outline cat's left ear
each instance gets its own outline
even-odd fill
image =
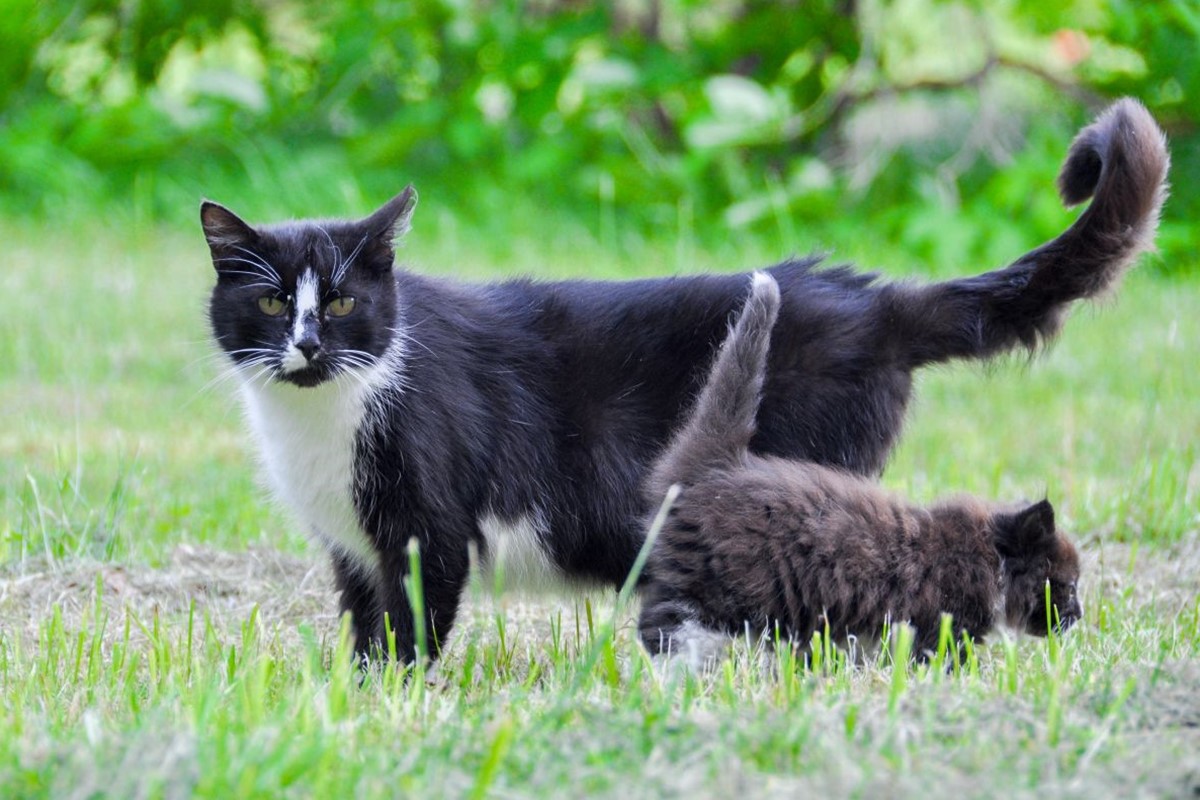
[[[395,260],[395,242],[403,236],[410,228],[411,218],[417,202],[417,193],[410,184],[401,193],[390,200],[372,214],[358,223],[359,228],[366,234],[368,244],[365,249],[363,262],[376,271],[391,271]]]
[[[999,552],[1006,557],[1026,555],[1048,546],[1055,539],[1055,520],[1053,506],[1046,498],[1012,515],[1007,515],[998,521],[996,536],[996,545]]]
[[[417,192],[411,184],[360,223],[371,237],[380,240],[390,246],[407,233],[411,226],[411,219],[417,203]]]

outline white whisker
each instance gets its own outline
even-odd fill
[[[265,276],[271,276],[275,274],[275,271],[260,261],[256,261],[236,256],[226,256],[214,260],[220,262],[234,262],[244,264],[255,268],[255,271],[260,272]]]
[[[414,337],[407,328],[390,327],[388,330],[404,342],[413,344],[423,349],[430,355],[437,359],[437,354],[432,350]]]
[[[336,363],[346,363],[362,367],[368,367],[373,366],[376,362],[373,358],[360,355],[355,352],[341,351],[332,359]]]
[[[243,275],[260,279],[266,279],[268,288],[273,288],[278,291],[282,291],[282,284],[277,281],[274,277],[258,272],[254,272],[243,270],[232,270],[225,269],[221,270],[221,275]],[[260,283],[252,285],[265,285]]]
[[[373,363],[377,363],[380,359],[375,355],[366,351],[358,350],[350,348],[342,348],[337,351],[338,355],[346,354],[363,358]]]
[[[336,250],[336,246],[332,238],[325,227],[321,225],[315,225],[316,229],[323,235],[324,235],[329,244],[332,249]]]
[[[244,265],[250,268],[249,270],[235,270],[222,267],[217,268],[222,274],[238,274],[251,275],[264,280],[278,288],[282,287],[281,278],[275,270],[265,267],[260,263],[237,257],[227,257],[215,259],[215,263],[226,262],[232,262]]]
[[[271,376],[277,371],[277,367],[273,365],[268,365],[246,380],[246,383],[252,386],[262,378],[264,387],[268,383]]]
[[[279,277],[278,273],[273,266],[257,253],[244,247],[235,245],[235,248],[253,259],[255,264],[262,267],[276,277]]]
[[[349,256],[342,260],[336,268],[333,276],[331,282],[334,287],[338,286],[345,277],[350,265],[359,254],[368,238],[367,236],[363,236]]]
[[[342,265],[341,251],[328,232],[324,227],[319,225],[315,227],[326,239],[332,252],[334,261],[334,267],[331,278],[331,285],[336,286],[340,280],[339,276]]]
[[[278,352],[277,348],[259,347],[255,348],[243,348],[230,351],[227,354],[231,356],[250,353],[267,354],[275,354]]]
[[[344,376],[357,382],[368,394],[371,391],[372,387],[366,377],[356,370],[343,370],[338,373],[337,379]]]
[[[201,396],[236,378],[245,379],[246,370],[265,365],[270,369],[275,369],[271,363],[275,357],[274,351],[264,350],[262,355],[240,362],[227,364],[217,375],[208,381],[195,392],[193,396],[183,403],[185,407]],[[223,359],[226,353],[218,353]]]

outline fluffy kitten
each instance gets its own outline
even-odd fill
[[[943,612],[951,614],[956,641],[964,632],[980,639],[999,621],[1036,635],[1047,634],[1046,583],[1054,609],[1050,617],[1065,629],[1082,615],[1076,595],[1078,560],[1074,546],[1055,531],[1053,508],[1047,500],[1019,509],[999,509],[972,498],[958,498],[924,509],[906,503],[864,478],[814,463],[752,454],[750,448],[766,367],[770,336],[781,300],[775,280],[758,272],[743,312],[722,347],[691,416],[653,468],[647,483],[649,498],[657,503],[672,483],[682,487],[650,555],[641,587],[643,605],[638,628],[650,652],[688,653],[694,660],[708,657],[723,638],[744,632],[773,633],[804,643],[826,626],[836,640],[877,638],[888,621],[912,623],[916,631],[914,653],[936,650]]]
[[[414,655],[415,627],[403,580],[408,569],[407,541],[417,539],[423,555],[426,625],[437,645],[453,625],[473,544],[487,563],[504,562],[507,576],[558,577],[620,585],[643,542],[645,472],[691,406],[732,313],[745,298],[746,276],[706,275],[621,282],[506,282],[470,286],[393,269],[393,241],[408,228],[417,196],[409,188],[366,219],[251,226],[220,205],[204,202],[200,215],[217,275],[209,311],[215,339],[240,377],[241,396],[273,491],[330,553],[362,655],[385,641],[383,614],[390,616],[401,658]],[[883,282],[842,268],[818,270],[816,258],[787,261],[769,269],[783,293],[752,449],[765,455],[801,458],[864,475],[878,474],[899,434],[916,368],[957,358],[983,359],[1019,347],[1032,348],[1056,332],[1072,301],[1102,292],[1151,242],[1164,192],[1167,156],[1161,133],[1142,106],[1128,99],[1113,106],[1074,141],[1058,182],[1066,201],[1093,201],[1066,232],[1001,270],[928,285]]]

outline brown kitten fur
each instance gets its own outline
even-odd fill
[[[647,487],[656,503],[673,482],[682,490],[652,551],[640,589],[643,603],[639,626],[644,644],[652,653],[706,650],[730,635],[779,631],[787,639],[804,642],[827,625],[835,639],[875,639],[888,622],[908,622],[916,628],[915,653],[935,651],[943,613],[951,613],[956,641],[964,632],[979,639],[1000,622],[1036,635],[1047,635],[1046,582],[1050,584],[1053,620],[1063,630],[1082,615],[1076,595],[1078,557],[1072,544],[1055,531],[1053,508],[1047,500],[1020,509],[1003,509],[966,496],[923,508],[913,506],[863,478],[809,462],[759,456],[749,452],[772,330],[779,308],[779,290],[773,278],[759,272],[738,322],[727,338],[689,420],[656,463]]]

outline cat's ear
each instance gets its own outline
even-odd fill
[[[394,197],[360,223],[362,227],[380,250],[394,253],[394,242],[404,236],[411,227],[411,219],[417,203],[417,194],[411,183],[399,194]]]
[[[1004,557],[1012,557],[1030,554],[1049,546],[1055,539],[1055,520],[1053,506],[1046,498],[1014,514],[1004,515],[997,519],[996,538],[997,549]]]
[[[256,231],[230,210],[219,204],[207,200],[201,203],[201,224],[215,261],[231,249],[239,247],[251,249],[259,237]]]
[[[387,201],[374,213],[359,223],[366,233],[371,245],[369,249],[373,259],[378,264],[386,264],[390,270],[392,262],[396,257],[396,241],[412,227],[413,211],[416,206],[416,191],[410,183],[401,193]]]

